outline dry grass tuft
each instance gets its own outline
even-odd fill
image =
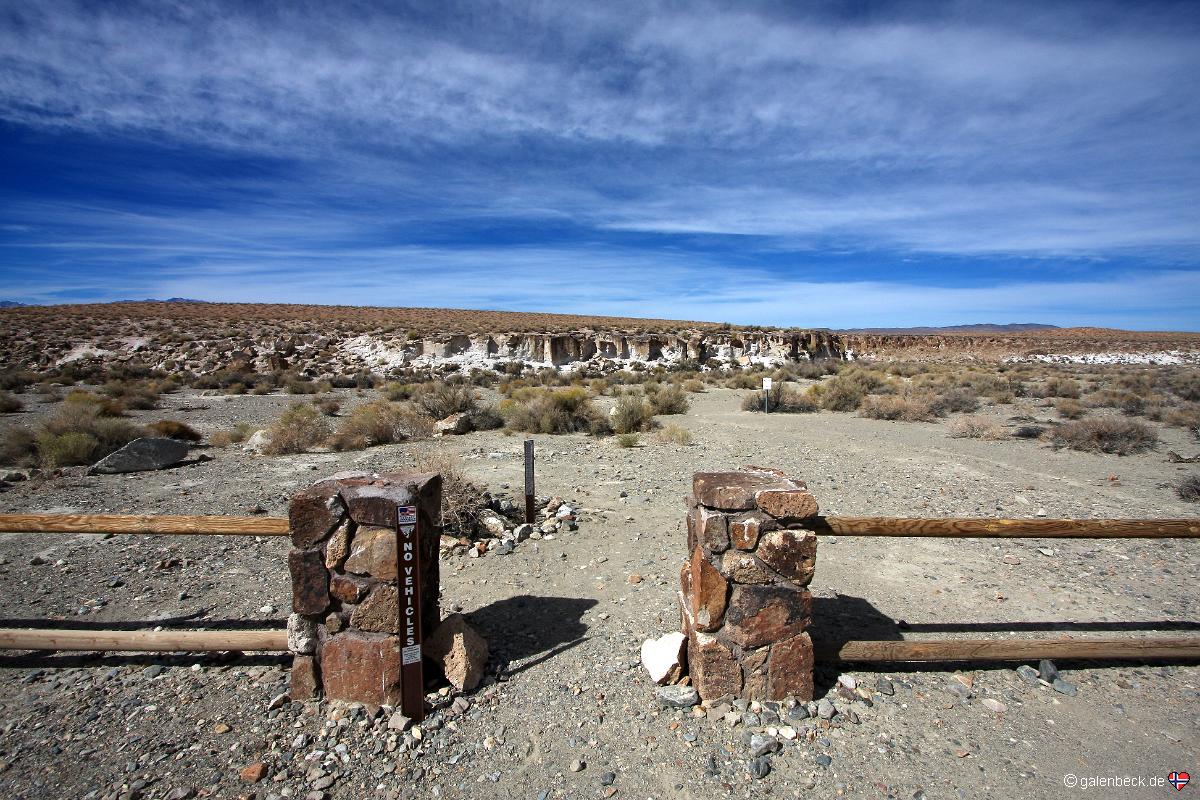
[[[949,436],[953,438],[966,438],[992,440],[1000,440],[1008,438],[1003,429],[995,422],[984,417],[972,416],[964,416],[952,421],[949,426]]]
[[[162,420],[150,424],[147,429],[155,435],[184,441],[199,442],[203,437],[189,425],[181,421],[173,420]]]
[[[1127,455],[1148,450],[1157,443],[1157,435],[1153,427],[1144,423],[1126,418],[1109,416],[1092,418],[1061,424],[1052,432],[1051,439],[1056,446],[1087,452]]]
[[[932,399],[926,396],[916,395],[875,395],[864,398],[859,409],[860,416],[873,419],[916,422],[921,421],[932,421],[936,416]]]
[[[316,408],[310,404],[297,402],[292,404],[270,428],[271,439],[264,449],[264,454],[273,455],[303,453],[324,443],[331,433],[329,424]]]

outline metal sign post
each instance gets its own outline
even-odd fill
[[[400,625],[402,713],[416,723],[424,720],[424,686],[422,656],[421,601],[421,568],[417,508],[413,506],[397,506],[398,547],[397,551]]]
[[[764,413],[769,413],[769,394],[772,387],[772,378],[768,377],[763,378]]]
[[[535,500],[534,475],[534,440],[529,439],[524,441],[524,470],[525,492],[525,521],[529,524],[533,524],[535,516],[534,506]]]

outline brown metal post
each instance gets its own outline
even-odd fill
[[[420,557],[420,539],[418,531],[418,515],[416,506],[397,506],[397,566],[401,660],[402,713],[415,722],[424,720],[424,685],[422,655],[422,633],[420,595],[421,562]]]
[[[525,523],[533,524],[535,516],[534,457],[534,442],[531,438],[524,441],[524,468],[525,490]]]

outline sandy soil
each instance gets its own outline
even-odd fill
[[[1200,735],[1200,669],[1193,665],[1061,663],[1075,697],[1029,682],[1010,666],[874,670],[858,665],[818,665],[818,688],[845,710],[833,723],[799,720],[765,778],[751,778],[749,734],[778,723],[736,725],[660,708],[636,653],[642,641],[677,627],[674,599],[684,548],[684,500],[694,471],[759,463],[805,479],[827,513],[907,516],[1192,517],[1197,508],[1178,500],[1170,486],[1191,467],[1166,462],[1167,449],[1190,455],[1198,446],[1178,429],[1162,428],[1158,450],[1131,457],[1085,455],[1023,440],[985,441],[948,438],[947,423],[890,423],[831,413],[765,416],[738,411],[741,392],[719,389],[695,397],[688,415],[669,419],[695,434],[692,446],[647,443],[628,450],[585,436],[537,436],[539,495],[560,495],[582,509],[578,532],[520,544],[512,555],[453,559],[443,564],[443,611],[460,605],[492,645],[491,676],[462,713],[439,712],[419,743],[389,733],[385,719],[314,703],[267,707],[286,688],[287,660],[277,656],[221,657],[12,654],[0,657],[0,792],[10,797],[322,797],[605,797],[813,796],[1042,798],[1079,792],[1098,797],[1164,797],[1173,791],[1161,783],[1172,770],[1197,770]],[[814,589],[814,639],[1008,635],[1051,636],[1125,629],[1196,630],[1200,565],[1196,541],[889,540],[822,537]],[[285,541],[274,539],[0,535],[8,626],[57,618],[71,624],[280,625],[290,603]],[[232,449],[204,451],[215,459],[156,473],[27,481],[0,493],[0,510],[241,514],[256,505],[282,516],[291,491],[338,469],[403,469],[419,448],[458,452],[468,475],[498,495],[520,499],[522,437],[491,432],[364,451],[267,458]],[[219,398],[187,392],[163,397],[163,410],[137,413],[138,418],[183,418],[207,435],[242,420],[266,425],[292,398],[278,396]],[[895,693],[875,694],[871,705],[837,699],[832,686],[843,672],[870,688],[886,677]],[[1076,790],[1070,781],[1127,776],[1133,788]],[[985,408],[1002,423],[1020,413],[1044,419],[1046,410],[1030,405]],[[239,780],[238,769],[262,761],[268,777],[253,785]],[[42,412],[36,404],[0,424],[27,423]],[[986,708],[984,699],[1001,701],[1001,714]]]

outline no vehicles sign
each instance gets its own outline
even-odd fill
[[[417,508],[413,506],[397,506],[399,608],[401,661],[402,712],[413,721],[421,721],[424,717],[424,686],[421,649],[422,634],[421,629],[420,590],[421,572]]]

